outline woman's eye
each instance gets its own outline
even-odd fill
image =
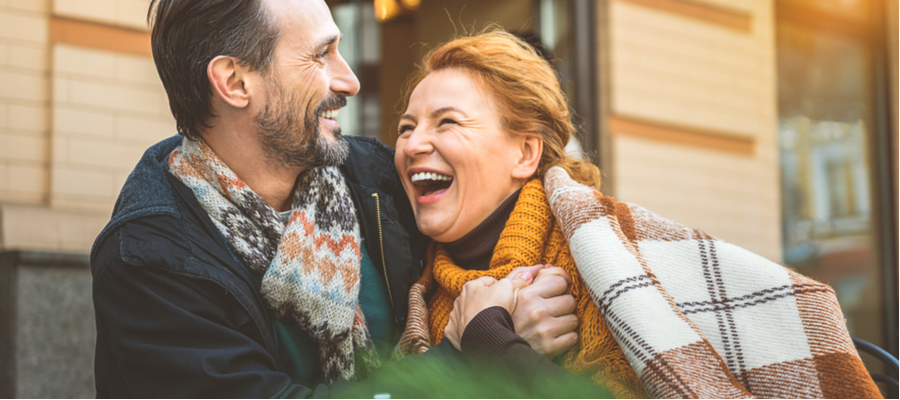
[[[448,118],[445,118],[440,121],[439,126],[441,125],[448,124],[456,124],[456,121]]]
[[[398,130],[399,135],[409,134],[413,129],[414,128],[410,125],[401,125]]]

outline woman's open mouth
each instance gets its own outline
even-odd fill
[[[448,175],[432,172],[416,172],[409,177],[414,187],[418,203],[423,204],[435,201],[450,187],[453,181],[453,177]]]

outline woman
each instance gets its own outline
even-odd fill
[[[659,257],[647,243],[701,243],[702,251],[721,249],[724,274],[759,269],[767,274],[762,280],[788,279],[809,291],[828,294],[830,288],[789,272],[746,251],[658,217],[635,206],[620,204],[589,189],[600,189],[599,171],[591,163],[566,155],[564,147],[575,130],[553,69],[529,45],[504,31],[490,30],[477,35],[456,39],[427,54],[420,74],[413,80],[406,110],[401,118],[394,162],[414,211],[419,229],[435,241],[429,250],[430,264],[410,295],[410,320],[401,345],[408,352],[420,352],[447,336],[458,348],[466,327],[466,310],[454,310],[454,300],[459,296],[503,290],[510,285],[492,285],[518,265],[551,264],[563,268],[573,279],[570,293],[577,300],[578,345],[558,361],[575,375],[586,375],[618,397],[724,397],[757,395],[765,397],[878,396],[854,350],[824,348],[802,336],[810,324],[800,318],[780,331],[801,331],[797,336],[808,351],[805,356],[790,354],[777,348],[757,348],[758,339],[739,343],[740,309],[759,310],[756,292],[746,297],[757,303],[736,305],[737,298],[712,299],[712,311],[684,309],[693,302],[678,302],[697,285],[679,277],[698,270],[691,261],[657,262],[683,250],[683,245]],[[800,373],[786,366],[812,362],[819,351],[852,375],[837,373],[818,364]],[[819,383],[819,377],[850,377],[850,390],[840,391]],[[732,331],[718,333],[705,320],[729,317]],[[572,234],[598,231],[599,247]],[[735,252],[743,259],[735,264],[724,258]],[[849,339],[845,329],[837,334],[843,346]],[[802,294],[796,291],[781,297],[796,297],[799,305]],[[655,237],[657,227],[672,237]],[[587,220],[603,222],[601,227],[587,224]],[[673,280],[664,271],[677,271]],[[613,280],[619,271],[625,279]],[[502,305],[510,312],[515,304]],[[721,317],[720,303],[728,316]]]

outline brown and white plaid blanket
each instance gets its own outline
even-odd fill
[[[737,246],[662,217],[636,205],[620,203],[572,180],[564,170],[556,166],[545,175],[544,186],[552,210],[561,226],[579,270],[607,324],[640,379],[646,394],[655,398],[727,398],[744,397],[785,398],[876,398],[882,397],[855,350],[833,289]]]

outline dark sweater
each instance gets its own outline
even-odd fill
[[[446,244],[447,249],[456,265],[467,270],[488,270],[494,249],[519,197],[521,188],[507,198],[496,210],[474,229],[456,241]]]

